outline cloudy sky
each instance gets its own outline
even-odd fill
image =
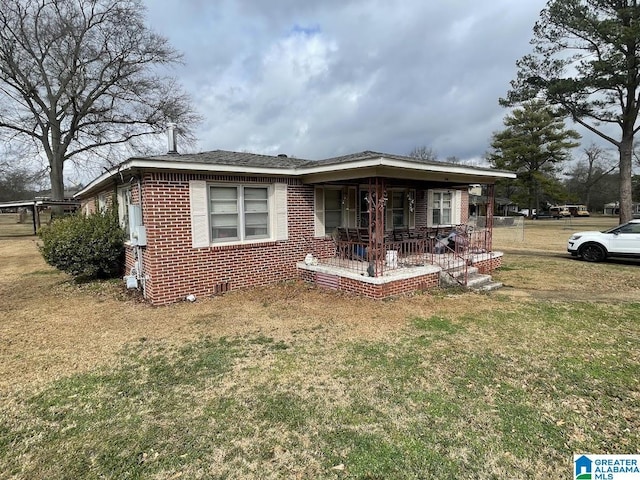
[[[150,27],[168,38],[171,44],[184,54],[185,64],[172,72],[190,93],[204,120],[196,134],[199,139],[196,151],[223,149],[270,154],[284,153],[301,158],[318,159],[366,150],[407,155],[416,146],[430,146],[442,159],[452,155],[471,163],[477,162],[487,150],[492,132],[501,129],[506,110],[498,106],[498,99],[505,94],[516,72],[515,61],[530,51],[529,38],[545,0],[446,0],[145,0]]]

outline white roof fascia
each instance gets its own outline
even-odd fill
[[[276,175],[295,176],[300,174],[296,169],[284,169],[238,165],[224,165],[218,164],[196,163],[161,161],[146,159],[133,159],[127,168],[153,168],[165,170],[207,171],[212,171],[225,173],[260,174]]]
[[[277,168],[199,163],[190,163],[184,162],[134,158],[126,161],[101,175],[73,196],[74,198],[80,196],[106,181],[114,175],[120,172],[135,168],[148,168],[166,170],[231,173],[289,176],[295,177],[312,174],[343,171],[382,166],[429,172],[434,172],[495,178],[516,178],[516,173],[462,166],[423,164],[415,162],[410,162],[382,157],[371,159],[350,161],[342,163],[333,163],[314,166],[306,166],[282,169]]]
[[[102,174],[91,182],[86,186],[82,189],[74,194],[73,197],[74,198],[80,197],[81,195],[90,190],[101,183],[106,181],[114,175],[119,171],[122,171],[122,168],[115,168]]]
[[[177,170],[186,171],[231,173],[248,174],[275,175],[296,176],[301,174],[295,169],[278,169],[263,167],[212,164],[163,161],[148,159],[131,159],[104,173],[74,195],[74,198],[82,195],[113,176],[114,174],[136,168],[146,168],[168,170]]]
[[[455,174],[478,176],[484,176],[496,178],[516,178],[516,174],[511,172],[500,171],[463,166],[437,165],[417,163],[380,157],[380,158],[349,162],[308,167],[301,167],[298,173],[305,174],[324,173],[334,171],[342,171],[357,168],[362,168],[380,166],[385,166],[405,169]]]
[[[29,200],[31,201],[27,201],[5,202],[1,202],[0,204],[0,208],[13,208],[31,206],[35,205],[37,203],[33,200]]]

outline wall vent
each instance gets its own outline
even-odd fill
[[[317,272],[315,278],[315,282],[318,286],[331,289],[333,290],[337,290],[339,286],[339,276],[323,273]]]
[[[225,281],[227,282],[221,282],[215,285],[214,288],[214,294],[216,295],[220,295],[227,292],[231,290],[231,285],[229,281]]]

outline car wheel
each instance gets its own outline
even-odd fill
[[[583,246],[580,250],[580,255],[585,261],[592,262],[598,262],[604,260],[606,257],[606,252],[604,248],[599,244],[591,243]]]

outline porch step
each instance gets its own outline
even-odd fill
[[[494,290],[503,287],[502,283],[493,281],[491,275],[479,273],[478,268],[469,266],[467,269],[467,281],[466,288],[475,291],[480,291],[485,292]],[[464,268],[457,267],[456,268],[441,272],[440,281],[442,286],[460,286],[464,278]]]

